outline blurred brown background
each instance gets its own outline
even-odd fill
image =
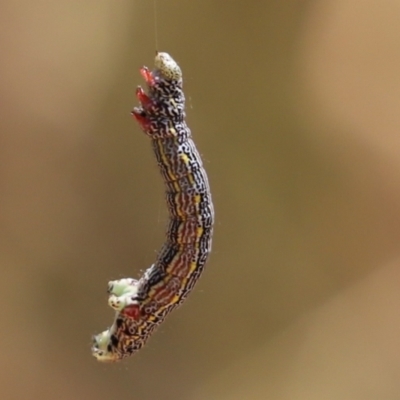
[[[130,117],[136,85],[143,83],[137,69],[144,64],[152,65],[155,48],[153,1],[129,0],[49,1],[2,1],[0,17],[0,148],[1,294],[2,302],[1,399],[30,399],[241,400],[400,399],[400,112],[400,2],[385,0],[267,1],[157,0],[159,50],[170,52],[184,69],[188,119],[209,174],[216,211],[214,249],[206,273],[185,306],[171,316],[140,353],[117,365],[98,364],[90,353],[90,337],[110,325],[114,313],[105,305],[107,280],[138,275],[151,264],[163,240],[166,218],[162,184],[147,140]]]

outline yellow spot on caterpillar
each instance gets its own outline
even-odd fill
[[[194,201],[196,205],[200,204],[201,200],[201,196],[199,195],[195,195],[194,197]]]
[[[189,158],[186,154],[182,153],[184,154],[180,154],[180,157],[183,162],[187,165],[189,164]]]
[[[175,304],[176,303],[180,300],[180,296],[176,295],[175,295],[172,300],[172,303]]]
[[[193,174],[189,174],[187,177],[191,185],[194,185],[196,182],[195,178]]]

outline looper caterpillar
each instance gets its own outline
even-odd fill
[[[100,361],[117,361],[134,353],[142,347],[155,329],[173,309],[182,303],[193,288],[201,274],[211,249],[214,215],[213,205],[206,172],[203,167],[201,158],[191,137],[191,133],[185,121],[183,84],[181,68],[167,53],[157,53],[155,59],[155,69],[151,72],[144,66],[140,71],[148,87],[148,94],[139,86],[135,92],[141,106],[133,108],[132,114],[143,130],[152,140],[152,145],[161,174],[165,181],[167,206],[169,211],[169,222],[165,241],[154,264],[148,268],[139,280],[128,278],[108,282],[108,303],[116,312],[113,324],[109,329],[93,337],[92,353]]]

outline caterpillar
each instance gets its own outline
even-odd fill
[[[154,331],[175,308],[183,303],[202,273],[211,248],[214,218],[214,210],[207,175],[200,156],[192,139],[190,130],[185,121],[185,97],[183,91],[183,82],[181,69],[168,53],[156,52],[153,72],[144,66],[140,71],[147,85],[147,94],[139,85],[135,94],[141,106],[133,108],[132,114],[145,134],[150,137],[157,163],[165,183],[167,205],[169,213],[169,220],[165,242],[158,254],[155,263],[148,268],[140,279],[125,278],[108,283],[108,305],[116,311],[112,327],[93,337],[92,354],[100,361],[118,361],[140,350]]]

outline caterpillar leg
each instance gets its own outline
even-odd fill
[[[155,81],[154,77],[151,71],[146,67],[142,67],[140,70],[140,72],[145,81],[149,86],[153,86]]]
[[[153,102],[145,92],[142,87],[138,86],[136,90],[136,96],[139,101],[144,110],[151,108],[153,106]]]
[[[122,333],[117,331],[119,330],[119,322],[122,321],[121,316],[127,317],[135,320],[140,314],[140,307],[136,298],[140,281],[130,278],[121,279],[109,282],[107,291],[109,295],[108,303],[110,307],[117,311],[113,325],[108,329],[92,337],[92,354],[98,361],[107,362],[114,362],[121,359],[121,355],[118,349],[118,338]]]
[[[112,351],[111,338],[112,334],[110,330],[106,330],[101,333],[92,337],[92,354],[98,361],[107,362],[114,362],[119,360],[118,355]]]
[[[121,311],[122,309],[135,303],[135,298],[137,294],[138,288],[138,281],[134,279],[128,278],[117,280],[109,282],[107,291],[109,294],[108,303],[110,307],[117,311]]]
[[[141,107],[135,107],[131,113],[131,114],[136,120],[145,132],[150,128],[151,122],[148,117],[148,114],[154,106],[154,104],[152,101],[142,88],[139,86],[136,90],[136,96],[140,103]]]

